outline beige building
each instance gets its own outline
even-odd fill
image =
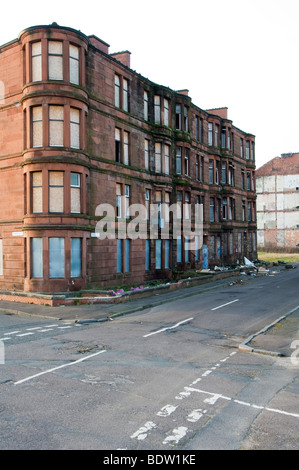
[[[290,153],[284,154],[271,160],[256,171],[257,211],[257,235],[258,247],[261,249],[285,249],[289,251],[299,248],[299,153]]]

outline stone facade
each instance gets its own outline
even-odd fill
[[[60,292],[141,282],[156,278],[171,278],[174,272],[235,262],[245,257],[256,258],[255,177],[254,136],[237,128],[227,116],[227,108],[203,110],[193,103],[186,90],[176,91],[154,83],[130,69],[130,51],[110,54],[108,44],[95,36],[86,36],[78,30],[53,24],[48,26],[34,26],[22,31],[17,39],[0,47],[0,289],[34,292]],[[203,205],[203,244],[190,250],[187,238],[174,239],[171,228],[169,239],[100,239],[95,236],[96,225],[102,219],[97,207],[105,202],[115,208],[114,222],[116,229],[122,221],[127,226],[131,220],[122,204],[189,204],[192,211],[196,204]],[[190,211],[193,227],[194,218]]]
[[[256,173],[257,197],[257,228],[258,244],[261,249],[294,251],[299,249],[299,153],[290,153],[275,158],[258,169]]]

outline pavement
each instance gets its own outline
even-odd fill
[[[53,307],[26,303],[0,300],[0,314],[3,313],[41,318],[58,321],[74,322],[82,324],[87,324],[95,322],[103,322],[108,321],[120,316],[125,315],[161,305],[167,303],[231,285],[237,282],[253,282],[259,275],[255,277],[246,276],[247,279],[234,276],[223,279],[212,280],[203,284],[191,287],[186,287],[175,291],[154,293],[148,297],[137,299],[133,299],[123,303],[115,304],[93,304],[66,306],[57,306]],[[239,349],[248,352],[253,352],[275,356],[299,356],[299,305],[296,308],[279,318],[275,321],[246,339],[243,343],[239,345]],[[293,343],[294,349],[290,349]]]

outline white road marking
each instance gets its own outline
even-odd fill
[[[190,422],[196,422],[205,414],[207,410],[197,409],[195,410],[194,410],[188,415],[187,420]]]
[[[167,417],[175,411],[177,407],[172,405],[167,405],[162,408],[161,409],[157,414],[158,416]]]
[[[31,332],[29,332],[27,333],[18,334],[15,336],[21,337],[35,334]]]
[[[147,436],[149,431],[156,427],[156,424],[150,421],[149,421],[145,423],[145,425],[140,428],[132,435],[131,436],[132,439],[136,438],[138,440],[144,440]]]
[[[148,334],[143,336],[145,338],[153,335],[158,334],[162,332],[176,328],[182,324],[186,323],[194,319],[192,318],[194,317],[190,318],[189,318],[180,322],[179,322],[171,327],[166,327],[162,329]]]
[[[173,445],[178,443],[186,434],[189,428],[182,426],[173,430],[173,435],[167,437],[163,442],[163,444],[169,444],[167,443],[173,444]]]
[[[225,306],[229,305],[238,301],[240,300],[238,299],[235,300],[222,305],[216,307],[212,309],[211,310],[213,311],[221,308]]]
[[[8,333],[4,333],[4,335],[11,335],[15,334],[20,333],[20,330],[16,330],[18,331],[13,331]]]
[[[25,382],[33,379],[42,375],[53,372],[57,370],[77,364],[96,356],[105,352],[107,351],[105,350],[101,350],[101,351],[72,362],[58,366],[54,368],[47,370],[18,381],[13,384],[18,385]]]
[[[39,330],[43,327],[31,327],[33,328],[29,328],[25,329],[28,331]]]

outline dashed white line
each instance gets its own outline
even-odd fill
[[[154,332],[148,334],[143,336],[145,338],[153,335],[158,334],[162,332],[176,328],[181,325],[190,321],[193,320],[193,317],[185,320],[181,321],[174,325],[170,327],[166,327]]]
[[[13,384],[18,385],[35,378],[55,371],[63,368],[75,365],[89,359],[105,352],[106,352],[106,350],[102,350],[98,352],[88,356],[86,356],[78,360],[68,363],[58,366],[28,377],[18,381]]]
[[[213,311],[221,308],[231,304],[239,301],[239,299],[235,299],[237,300],[232,301],[216,307],[212,309],[211,310]]]
[[[16,336],[20,337],[32,335],[35,333],[29,332],[27,333],[17,334]]]
[[[173,445],[178,443],[186,434],[189,428],[182,426],[173,430],[173,435],[168,436],[163,442],[163,444],[169,444],[167,443],[173,444]]]
[[[144,440],[152,429],[156,427],[156,424],[151,421],[147,421],[144,426],[141,427],[133,434],[131,436],[132,439],[136,438],[138,440]]]
[[[171,415],[176,409],[178,407],[171,405],[167,405],[162,408],[161,409],[157,414],[158,416],[167,417]]]

